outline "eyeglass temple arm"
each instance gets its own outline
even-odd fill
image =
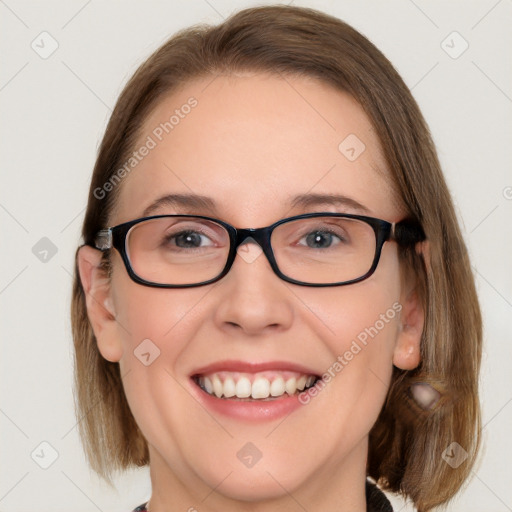
[[[394,240],[401,245],[408,246],[414,245],[419,242],[426,240],[426,236],[420,223],[414,220],[406,219],[405,220],[392,224],[390,239]]]
[[[102,251],[112,248],[112,232],[111,228],[106,228],[108,229],[103,229],[98,232],[95,237],[94,244],[96,248]]]

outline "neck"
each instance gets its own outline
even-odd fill
[[[151,445],[149,446],[150,458],[150,473],[152,488],[152,495],[147,507],[148,512],[173,512],[178,511],[199,512],[212,512],[221,510],[225,512],[297,512],[309,511],[336,512],[342,511],[366,512],[365,483],[368,439],[364,438],[342,461],[331,459],[325,461],[321,466],[310,473],[305,472],[303,481],[294,487],[289,483],[279,482],[272,474],[272,470],[268,467],[266,472],[277,492],[257,500],[252,497],[246,500],[229,492],[222,492],[223,486],[233,475],[233,468],[228,468],[225,475],[219,475],[217,485],[210,486],[182,460],[173,460],[172,468]]]

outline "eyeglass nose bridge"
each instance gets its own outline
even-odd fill
[[[250,243],[252,238],[261,248],[267,255],[267,250],[271,255],[270,244],[270,235],[272,230],[268,226],[263,228],[254,228],[236,229],[236,234],[234,238],[233,248],[235,252],[239,247],[245,243]]]
[[[271,246],[270,239],[272,231],[272,227],[266,227],[262,228],[253,228],[237,229],[232,242],[232,253],[229,268],[232,265],[237,254],[238,248],[245,243],[257,243],[260,247],[265,255],[273,270],[278,274],[279,274]]]

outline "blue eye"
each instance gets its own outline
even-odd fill
[[[181,248],[196,248],[207,245],[212,245],[211,243],[202,245],[201,242],[211,241],[207,236],[196,231],[190,230],[182,231],[176,234],[166,237],[166,241],[174,241],[174,245]]]
[[[183,249],[195,249],[203,247],[209,247],[215,245],[210,238],[204,234],[198,231],[190,230],[180,231],[176,233],[169,234],[164,237],[164,245],[168,244]]]
[[[341,241],[339,237],[331,232],[326,231],[316,230],[303,237],[306,241],[307,246],[313,248],[325,248],[330,246],[336,243],[336,239]]]
[[[314,249],[326,249],[337,246],[341,248],[340,244],[347,245],[350,241],[349,231],[350,225],[345,227],[329,225],[310,228],[308,231],[302,233],[299,237],[298,245],[302,245]]]

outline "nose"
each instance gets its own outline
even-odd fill
[[[286,330],[291,326],[293,318],[292,294],[287,288],[287,284],[275,275],[259,244],[249,237],[238,247],[236,257],[228,274],[221,279],[216,287],[218,304],[215,316],[215,322],[220,329],[231,332],[236,331],[241,331],[249,335],[255,335]]]

